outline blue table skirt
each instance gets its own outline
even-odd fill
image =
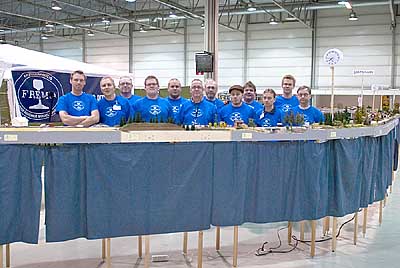
[[[213,225],[226,226],[239,225],[245,222],[261,223],[291,220],[317,219],[326,216],[344,216],[383,198],[392,178],[395,139],[398,135],[397,129],[382,137],[367,137],[345,140],[332,140],[324,143],[304,142],[228,142],[113,144],[79,144],[44,147],[7,145],[0,147],[0,154],[4,160],[13,155],[23,155],[21,159],[3,162],[10,170],[0,176],[0,209],[7,212],[0,220],[0,244],[18,241],[36,243],[40,204],[40,165],[44,159],[45,166],[46,224],[46,239],[50,242],[67,240],[82,237],[93,239],[109,237],[203,230]],[[12,162],[19,163],[17,168],[10,169]],[[24,223],[19,226],[11,225],[12,221]]]

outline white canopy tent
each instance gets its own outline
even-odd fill
[[[111,76],[118,82],[119,77],[124,76],[129,76],[133,78],[133,74],[117,71],[112,69],[60,57],[40,52],[19,47],[7,44],[2,44],[0,47],[0,86],[2,83],[3,79],[8,80],[7,86],[8,90],[8,101],[11,108],[10,113],[11,118],[21,115],[19,109],[16,104],[15,99],[16,99],[14,85],[11,73],[12,70],[22,70],[29,69],[53,71],[66,73],[70,73],[76,70],[82,70],[87,76]]]

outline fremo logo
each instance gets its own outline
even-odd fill
[[[19,106],[21,110],[21,114],[31,121],[41,121],[49,119],[50,110],[51,108],[51,115],[54,115],[56,107],[59,97],[63,95],[63,89],[62,85],[58,79],[50,73],[38,71],[38,72],[28,71],[22,73],[15,81],[15,88]]]

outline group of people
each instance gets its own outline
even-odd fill
[[[110,77],[103,77],[100,82],[100,88],[104,97],[97,101],[94,96],[84,93],[83,89],[86,83],[86,75],[81,71],[75,71],[70,76],[71,92],[60,98],[56,108],[62,122],[66,125],[75,126],[79,125],[90,126],[99,122],[111,126],[119,125],[122,120],[128,121],[134,117],[147,122],[172,122],[185,125],[206,125],[224,121],[228,126],[234,126],[240,124],[248,124],[251,119],[257,126],[270,127],[285,124],[285,117],[290,113],[302,115],[305,124],[318,123],[325,120],[323,114],[316,108],[310,105],[311,89],[307,86],[300,86],[297,90],[297,95],[292,95],[297,80],[291,75],[285,75],[282,79],[283,96],[277,96],[274,90],[269,88],[265,89],[263,93],[263,105],[256,100],[256,86],[250,81],[243,86],[239,85],[234,85],[229,88],[230,100],[228,104],[217,98],[218,87],[216,82],[212,79],[205,80],[195,79],[191,82],[190,89],[191,99],[186,99],[181,96],[182,90],[180,81],[175,78],[171,79],[168,84],[168,98],[162,98],[159,94],[159,82],[156,76],[148,76],[144,83],[146,95],[141,97],[132,94],[133,83],[131,77],[121,77],[118,86],[121,95],[117,95],[115,81]]]

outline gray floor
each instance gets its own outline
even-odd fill
[[[324,268],[333,267],[400,267],[400,216],[399,212],[400,204],[400,177],[393,187],[393,193],[389,195],[383,216],[383,224],[379,227],[378,218],[378,204],[372,205],[369,210],[367,236],[363,237],[359,227],[359,233],[357,246],[353,245],[353,222],[345,225],[338,240],[337,251],[333,254],[330,250],[330,242],[317,243],[316,257],[311,258],[309,254],[310,248],[307,244],[299,244],[296,250],[289,253],[281,254],[274,253],[263,256],[255,256],[255,251],[265,241],[269,241],[268,246],[273,247],[278,245],[277,230],[282,227],[287,223],[262,224],[245,224],[239,228],[239,256],[238,261],[239,267],[253,268],[260,267],[320,267]],[[101,240],[90,241],[83,239],[79,239],[62,243],[44,243],[44,226],[41,230],[39,245],[29,245],[21,243],[11,244],[11,266],[21,268],[101,268],[107,267],[100,259],[101,249]],[[151,254],[165,254],[169,256],[169,261],[161,263],[151,263],[151,267],[197,267],[197,232],[189,233],[189,251],[186,257],[181,254],[182,242],[182,234],[157,235],[151,237]],[[220,252],[215,251],[215,228],[204,232],[203,267],[232,267],[232,246],[233,228],[222,228],[221,239],[222,243]],[[116,268],[135,267],[143,267],[145,262],[137,256],[137,237],[126,237],[124,238],[112,239],[111,245],[112,267]],[[281,234],[282,242],[282,250],[291,249],[287,244],[287,230],[282,230]],[[339,225],[352,217],[350,215],[339,219]],[[298,225],[294,225],[294,234],[298,236]],[[321,224],[319,225],[317,234],[322,234]],[[360,227],[362,222],[362,215],[360,212],[359,217]]]

